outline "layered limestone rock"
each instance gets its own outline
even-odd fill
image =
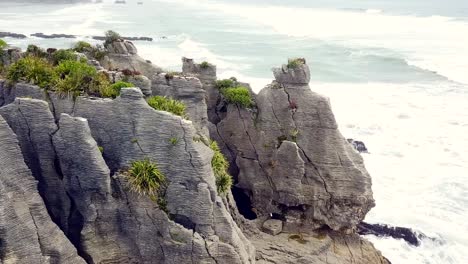
[[[328,99],[312,91],[308,85],[310,77],[308,66],[301,62],[295,69],[285,65],[273,71],[277,80],[262,90],[255,98],[256,104],[255,111],[241,108],[236,105],[228,105],[224,117],[217,125],[215,137],[226,144],[225,152],[232,156],[239,170],[237,178],[238,184],[251,198],[252,205],[259,216],[267,216],[271,214],[279,214],[284,221],[286,230],[311,230],[325,225],[334,230],[346,230],[353,229],[374,205],[371,188],[371,179],[364,167],[362,158],[352,147],[339,132]]]
[[[154,65],[140,57],[137,53],[137,49],[132,42],[125,40],[120,40],[112,42],[105,47],[108,52],[106,56],[99,62],[104,68],[112,70],[113,69],[129,69],[140,72],[146,76],[153,76],[154,74],[161,73],[162,69]]]
[[[168,73],[162,73],[152,77],[152,95],[157,95],[170,97],[182,101],[187,107],[187,114],[189,119],[194,122],[196,129],[207,136],[209,135],[208,128],[207,104],[205,103],[206,94],[199,79],[198,78],[175,75]]]
[[[5,120],[0,116],[0,237],[0,263],[61,263],[82,264],[87,263],[78,255],[76,250],[60,229],[51,220],[42,200],[37,191],[37,184],[28,168],[24,162],[16,135],[12,131]]]
[[[4,49],[0,49],[0,66],[7,66],[15,62],[21,58],[22,56],[20,48],[8,47]]]
[[[254,249],[235,223],[217,194],[211,165],[212,151],[201,142],[195,140],[196,131],[191,122],[166,112],[157,111],[148,106],[140,90],[136,88],[123,89],[121,97],[114,100],[79,97],[75,101],[49,94],[50,102],[58,117],[58,130],[51,132],[55,125],[53,117],[44,101],[18,98],[12,103],[0,108],[19,130],[24,121],[30,127],[23,127],[25,152],[46,161],[48,157],[43,152],[52,141],[54,148],[49,155],[57,155],[57,164],[62,175],[61,182],[72,205],[66,213],[68,222],[61,226],[64,231],[69,225],[68,237],[76,246],[81,254],[88,262],[147,263],[254,263]],[[131,162],[148,158],[156,162],[169,181],[166,192],[167,214],[158,208],[157,204],[149,198],[139,196],[131,192],[125,176],[118,172],[130,166]],[[36,120],[30,119],[29,115],[46,116]],[[36,134],[33,139],[26,137],[31,130]],[[175,145],[169,141],[174,137],[180,142]],[[22,112],[29,113],[26,117],[17,116]],[[98,148],[98,143],[103,149],[103,157]],[[38,151],[34,146],[42,146]],[[77,116],[71,117],[63,112]],[[51,208],[56,204],[50,203]]]

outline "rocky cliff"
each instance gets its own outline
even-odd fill
[[[192,60],[183,58],[183,73],[168,73],[137,56],[137,49],[129,41],[117,41],[107,46],[108,55],[98,60],[88,55],[89,63],[116,80],[122,78],[120,70],[127,69],[144,74],[140,77],[125,78],[141,87],[123,89],[116,99],[98,98],[83,94],[76,97],[64,95],[29,84],[0,81],[0,256],[0,263],[344,263],[388,263],[370,243],[355,234],[355,228],[374,204],[370,178],[359,155],[339,132],[328,99],[313,92],[309,86],[309,68],[303,59],[274,70],[275,81],[256,95],[249,90],[248,85],[234,80],[228,81],[230,87],[221,87],[216,76],[216,66],[207,63],[197,64]],[[127,171],[134,162],[146,159],[154,161],[167,180],[163,196],[164,205],[147,195],[142,195],[132,190]],[[228,161],[235,185],[234,192],[219,193],[212,164],[213,150],[209,148],[208,138],[216,139]],[[187,114],[185,118],[151,108],[144,98],[152,95],[166,96],[179,100],[187,106]],[[243,86],[250,93],[251,102],[248,106],[233,102],[223,90]],[[22,55],[3,53],[4,64],[14,62]]]

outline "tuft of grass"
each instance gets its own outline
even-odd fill
[[[170,141],[171,144],[175,146],[179,142],[179,138],[175,137],[171,137],[169,141]]]
[[[109,30],[105,32],[105,41],[104,45],[106,46],[113,43],[114,42],[120,40],[121,38],[120,34],[117,33],[117,32],[110,30]]]
[[[305,60],[301,58],[296,58],[292,59],[289,59],[288,62],[287,67],[290,69],[295,69],[304,64],[305,64]]]
[[[210,67],[210,64],[206,61],[202,61],[204,62],[200,63],[200,67],[203,69],[206,69]]]
[[[99,151],[102,153],[104,152],[104,148],[102,146],[98,146]]]
[[[216,181],[217,190],[219,194],[223,194],[227,193],[231,189],[233,181],[231,176],[228,172],[229,167],[229,163],[222,153],[216,141],[211,140],[209,146],[214,152],[214,154],[211,162]]]
[[[60,49],[52,53],[52,60],[54,64],[54,65],[58,65],[60,62],[68,60],[75,61],[76,61],[78,57],[76,53],[75,53],[71,50]]]
[[[240,86],[239,87],[233,88],[222,89],[221,92],[228,102],[229,103],[236,104],[241,107],[248,108],[252,106],[253,105],[253,101],[250,92],[246,87]]]
[[[8,45],[4,40],[0,39],[0,49],[3,49],[7,47]]]
[[[216,88],[220,90],[221,90],[229,88],[233,88],[235,85],[235,81],[231,79],[225,79],[223,80],[218,80],[216,83]]]
[[[299,130],[297,129],[292,129],[294,130],[290,131],[290,135],[291,139],[293,142],[297,142],[297,138],[299,134]]]
[[[72,49],[77,52],[83,53],[84,52],[88,52],[92,51],[93,48],[91,44],[87,42],[83,41],[78,41],[78,42],[74,44]]]
[[[102,97],[105,97],[114,98],[121,94],[120,93],[122,88],[134,87],[135,86],[131,83],[120,81],[117,82],[101,90],[101,93]]]
[[[166,178],[162,172],[159,169],[156,163],[152,162],[147,158],[146,159],[133,162],[127,174],[130,185],[131,190],[141,195],[146,195],[156,200],[159,197],[166,185]]]
[[[169,112],[182,117],[186,119],[186,105],[180,101],[165,97],[161,96],[152,96],[147,99],[147,103],[153,108],[157,110]]]
[[[40,86],[41,88],[45,88],[51,85],[52,82],[56,79],[54,71],[52,65],[50,65],[46,59],[32,56],[27,56],[10,65],[7,72],[7,79],[13,82],[24,81]]]

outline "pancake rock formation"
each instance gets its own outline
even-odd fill
[[[273,70],[276,79],[256,96],[247,84],[231,79],[231,87],[220,87],[216,74],[216,66],[183,58],[183,68],[181,73],[169,73],[139,57],[133,43],[119,39],[106,46],[106,56],[98,60],[86,54],[88,64],[105,73],[114,81],[125,79],[138,87],[123,88],[115,99],[94,97],[83,93],[70,97],[28,83],[0,80],[0,264],[23,263],[322,263],[389,263],[372,245],[356,233],[356,227],[374,205],[371,188],[371,180],[360,155],[339,132],[328,99],[312,91],[308,84],[311,75],[304,59],[298,59]],[[160,198],[135,192],[128,174],[135,161],[152,160],[166,179]],[[212,158],[217,154],[209,146],[209,138],[216,140],[227,159],[235,187],[225,193],[218,191]],[[186,116],[182,117],[150,107],[145,98],[156,95],[170,97],[186,104]],[[239,87],[250,96],[249,103],[244,106],[229,99],[225,89]],[[4,66],[13,63],[24,55],[18,49],[1,55]],[[134,73],[124,78],[121,69],[129,69]]]

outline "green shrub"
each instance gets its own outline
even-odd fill
[[[210,64],[206,61],[203,61],[200,65],[200,66],[202,69],[206,69],[209,68]]]
[[[247,108],[252,106],[254,104],[253,103],[250,92],[246,87],[239,86],[241,87],[222,89],[221,92],[229,103],[236,104],[242,107]]]
[[[166,185],[166,180],[165,176],[161,173],[156,164],[152,162],[147,158],[146,159],[138,161],[133,162],[128,172],[128,179],[131,186],[131,190],[141,195],[147,195],[154,199],[159,197]]]
[[[179,140],[177,137],[171,137],[170,140],[169,140],[172,145],[177,145],[177,144]]]
[[[47,57],[48,53],[41,48],[35,45],[31,44],[27,46],[26,53],[28,55],[30,55],[43,58]]]
[[[58,92],[63,94],[74,93],[72,94],[77,95],[82,91],[88,92],[94,78],[97,76],[97,72],[95,68],[83,62],[66,60],[59,63],[59,64],[55,69],[56,74],[59,78],[55,81],[54,85],[54,89]]]
[[[45,88],[51,85],[52,82],[56,79],[52,65],[50,65],[46,59],[30,56],[21,59],[11,65],[10,66],[7,73],[7,79],[13,82],[24,81],[40,86],[41,88]]]
[[[235,86],[235,82],[231,79],[225,79],[223,80],[218,80],[216,83],[216,88],[220,90],[234,87]]]
[[[0,39],[0,49],[3,49],[7,47],[8,46],[6,42],[4,40]]]
[[[131,83],[120,81],[117,82],[104,88],[99,90],[101,91],[100,93],[102,97],[105,97],[114,98],[120,95],[120,92],[122,88],[133,87],[135,86]]]
[[[113,91],[110,87],[111,83],[108,76],[105,72],[98,72],[93,78],[91,82],[89,83],[89,87],[87,91],[86,91],[89,95],[103,97],[113,97]]]
[[[98,146],[98,148],[101,154],[102,153],[104,152],[104,148],[102,146]]]
[[[84,52],[88,52],[92,50],[93,48],[91,44],[87,42],[83,41],[78,41],[78,42],[74,44],[73,49],[74,51],[82,53]]]
[[[297,58],[293,59],[289,59],[288,62],[287,67],[291,69],[295,69],[304,64],[305,64],[305,60],[300,58]]]
[[[153,108],[157,110],[164,111],[166,111],[185,118],[186,116],[186,108],[185,104],[180,101],[169,98],[168,98],[161,96],[152,96],[147,99],[148,104]]]
[[[224,194],[230,190],[232,185],[232,177],[228,174],[229,163],[221,152],[219,147],[216,141],[210,140],[210,147],[214,152],[214,154],[211,162],[216,181],[217,190],[219,194]]]
[[[111,30],[107,30],[109,31],[105,32],[105,45],[111,44],[112,43],[122,38],[121,37],[117,32]]]
[[[71,50],[60,49],[60,50],[55,51],[52,55],[52,59],[55,65],[56,65],[63,61],[68,60],[76,61],[78,57],[76,53]]]

